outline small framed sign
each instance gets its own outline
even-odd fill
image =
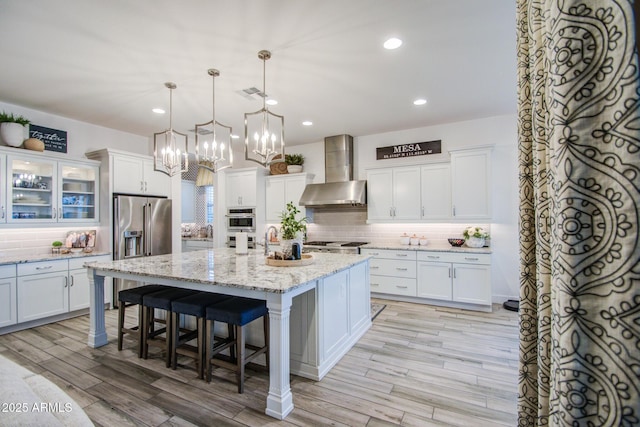
[[[29,137],[38,139],[44,142],[45,150],[63,153],[67,153],[67,132],[30,124],[29,129]]]
[[[432,141],[413,143],[397,145],[393,146],[381,147],[376,148],[377,160],[419,156],[441,153],[441,139]]]

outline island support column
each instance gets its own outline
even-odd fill
[[[106,345],[108,341],[105,324],[104,293],[104,283],[105,277],[97,275],[95,270],[89,268],[87,273],[89,278],[90,294],[90,327],[88,339],[88,345],[94,348]]]
[[[270,416],[282,420],[293,410],[293,403],[290,385],[290,332],[289,327],[292,298],[290,294],[269,293],[267,297],[267,305],[269,312],[270,327],[269,354],[270,365],[269,370],[269,391],[265,413]]]

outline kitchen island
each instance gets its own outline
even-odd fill
[[[325,375],[371,326],[368,256],[324,253],[313,254],[314,263],[299,267],[274,267],[266,265],[262,250],[249,250],[249,255],[236,255],[234,249],[219,248],[185,253],[85,264],[92,284],[90,317],[89,346],[99,347],[108,343],[105,326],[103,298],[105,276],[138,281],[145,284],[154,283],[265,300],[269,311],[270,327],[270,349],[269,390],[266,403],[266,414],[282,420],[294,409],[290,385],[290,373],[318,380]]]

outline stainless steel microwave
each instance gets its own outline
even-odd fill
[[[256,226],[256,217],[255,208],[228,208],[226,218],[227,231],[234,231],[255,232]]]

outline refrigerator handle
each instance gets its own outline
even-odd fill
[[[119,198],[114,196],[113,201],[114,216],[113,219],[113,259],[117,260],[121,259],[120,254],[120,239],[119,226],[120,220],[119,216],[120,210]]]
[[[145,215],[144,219],[145,229],[145,255],[150,257],[152,249],[152,232],[151,227],[152,229],[151,218],[151,203],[145,203]]]

